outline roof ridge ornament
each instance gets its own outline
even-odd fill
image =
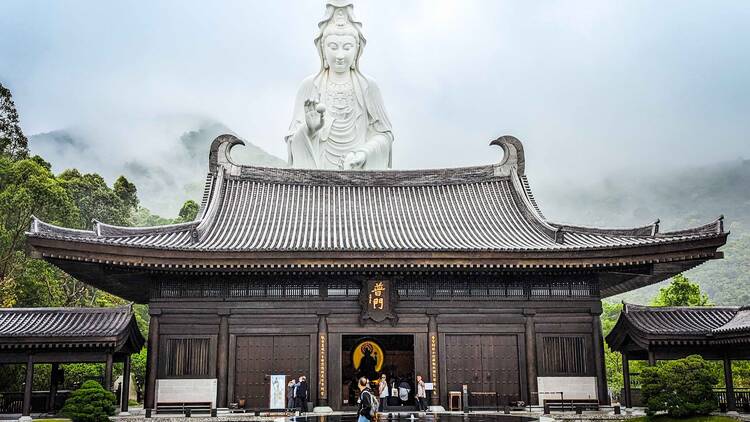
[[[490,142],[490,145],[500,146],[503,150],[504,154],[499,164],[495,166],[495,175],[501,177],[510,175],[512,171],[515,172],[519,175],[524,175],[525,171],[525,158],[523,146],[520,140],[510,135],[504,135]]]
[[[241,171],[241,166],[237,164],[232,160],[230,155],[231,149],[237,145],[245,145],[244,141],[232,134],[224,134],[219,136],[212,142],[209,154],[209,172],[216,176],[220,167],[226,169],[229,175],[238,176]]]

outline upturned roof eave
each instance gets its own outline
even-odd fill
[[[722,257],[716,249],[724,244],[726,235],[675,242],[671,244],[640,245],[633,247],[548,250],[438,250],[394,250],[386,251],[358,250],[354,251],[326,250],[271,251],[173,250],[117,245],[66,239],[53,239],[41,236],[30,235],[27,241],[39,257],[120,265],[151,267],[212,267],[270,265],[276,262],[284,266],[312,266],[336,263],[340,266],[377,263],[381,265],[411,265],[430,266],[471,264],[476,266],[578,268],[616,267],[685,260],[706,260]]]

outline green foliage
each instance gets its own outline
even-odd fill
[[[196,217],[199,210],[199,205],[195,201],[191,200],[187,200],[180,209],[179,214],[179,218],[177,218],[183,222],[193,221]]]
[[[696,415],[707,415],[714,410],[717,406],[713,388],[718,381],[710,366],[699,356],[693,355],[683,359],[668,361],[660,361],[654,366],[645,367],[641,372],[641,392],[643,400],[647,407],[647,413],[651,415],[661,411],[666,411],[669,416],[678,417],[686,417]]]
[[[607,383],[610,389],[614,392],[619,392],[622,388],[623,384],[622,363],[622,355],[618,352],[613,352],[605,342],[605,363],[607,379]],[[603,336],[606,336],[612,330],[618,319],[623,307],[622,303],[614,303],[607,301],[602,301],[603,312],[600,318],[602,327]]]
[[[91,229],[94,219],[114,225],[127,225],[130,215],[137,205],[136,187],[121,176],[118,180],[118,185],[114,188],[110,188],[99,174],[81,174],[77,169],[70,169],[60,173],[59,178],[80,210],[76,228]]]
[[[60,181],[56,179],[42,159],[31,159],[13,160],[6,156],[0,156],[0,184],[3,188],[0,193],[0,290],[3,294],[0,301],[3,306],[14,306],[19,295],[19,277],[23,279],[23,274],[28,272],[25,265],[26,259],[22,252],[25,240],[25,233],[30,226],[32,214],[55,224],[71,224],[78,219],[79,214],[74,202]]]
[[[22,159],[28,157],[28,141],[20,127],[18,114],[10,91],[0,83],[0,154],[8,157],[12,159]]]
[[[122,200],[124,205],[132,210],[137,209],[139,202],[137,195],[137,189],[135,185],[127,180],[124,176],[119,176],[113,185],[113,189],[116,195]]]
[[[113,393],[107,391],[98,383],[94,381],[86,381],[78,390],[74,391],[66,401],[61,413],[64,416],[70,418],[74,422],[109,422],[108,416],[114,415],[115,409],[115,397]]]
[[[145,387],[146,376],[147,348],[143,347],[139,353],[131,355],[131,370],[134,377],[135,383],[138,390],[144,391]]]
[[[712,306],[707,294],[702,293],[699,285],[692,282],[682,274],[678,274],[672,278],[671,283],[667,286],[660,289],[658,295],[652,300],[651,305],[656,306]]]

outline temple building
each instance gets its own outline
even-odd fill
[[[431,405],[450,406],[449,400],[466,385],[470,403],[488,395],[503,403],[534,403],[559,396],[608,402],[600,321],[601,299],[661,281],[723,254],[717,250],[727,239],[721,218],[704,226],[662,233],[658,223],[630,229],[602,229],[556,224],[544,218],[525,175],[525,157],[521,142],[507,135],[492,142],[504,152],[499,163],[476,167],[406,171],[348,171],[252,167],[234,163],[229,150],[243,141],[225,134],[212,142],[202,204],[194,222],[147,228],[117,227],[96,221],[92,232],[62,228],[34,219],[27,239],[32,251],[82,281],[129,300],[150,305],[149,356],[145,407],[154,408],[161,402],[185,401],[208,402],[221,409],[235,403],[254,408],[269,408],[269,375],[306,376],[311,387],[310,402],[340,410],[353,406],[353,381],[361,375],[413,382],[418,373],[432,386]]]

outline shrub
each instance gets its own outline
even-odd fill
[[[115,398],[114,394],[104,389],[100,384],[95,381],[86,381],[81,387],[72,393],[65,403],[61,413],[64,416],[70,418],[74,422],[109,422],[108,416],[114,415],[115,409]]]
[[[652,415],[660,411],[666,411],[671,417],[686,417],[696,415],[707,415],[717,407],[717,403],[713,388],[719,382],[707,362],[699,356],[693,355],[683,359],[659,362],[657,365],[644,368],[640,375],[642,396],[647,408],[647,414]]]

